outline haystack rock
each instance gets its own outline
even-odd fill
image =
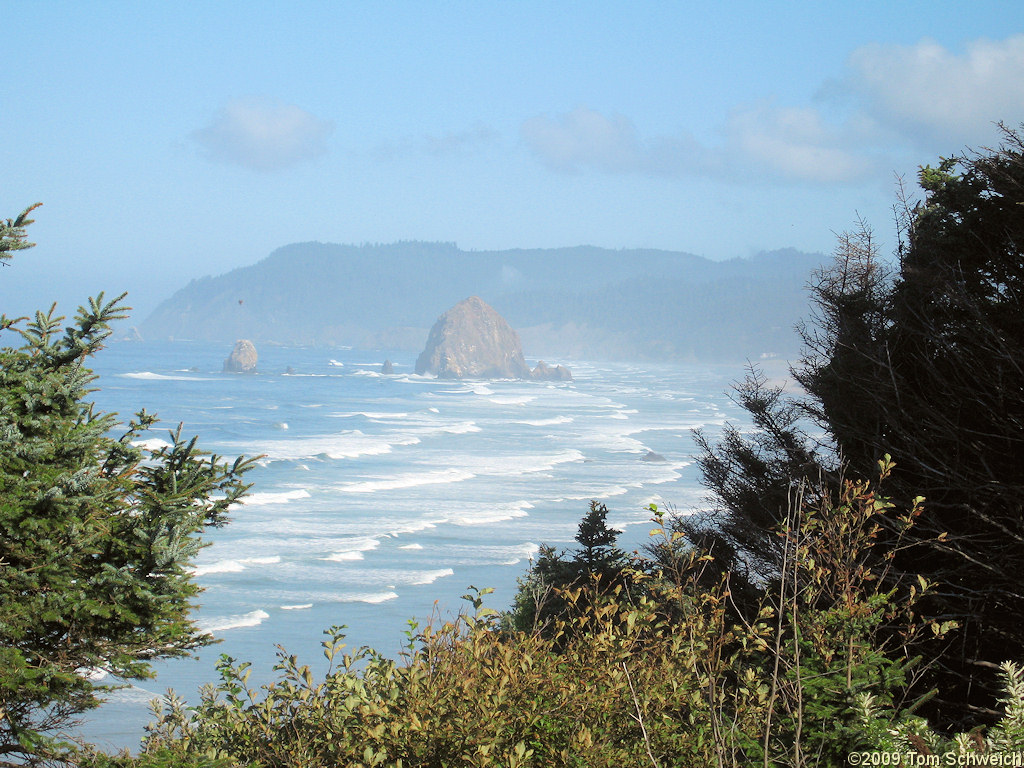
[[[475,295],[457,304],[441,316],[430,331],[426,347],[417,360],[415,371],[419,374],[432,374],[444,379],[481,378],[531,378],[531,372],[524,359],[519,336],[496,311]]]
[[[389,359],[385,359],[385,360],[381,367],[380,373],[384,375],[393,375],[394,371],[393,363]]]
[[[242,339],[237,341],[231,353],[224,363],[223,372],[236,372],[241,373],[254,371],[257,361],[257,352],[252,342],[246,339]]]
[[[536,380],[556,380],[568,381],[574,379],[570,369],[564,366],[558,365],[554,367],[549,366],[543,361],[539,361],[537,365],[532,372],[531,377]]]

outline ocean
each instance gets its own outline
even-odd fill
[[[113,693],[76,733],[106,748],[137,747],[150,715],[146,704],[169,688],[193,702],[201,685],[216,679],[215,665],[222,654],[253,663],[251,683],[272,680],[278,644],[317,669],[324,629],[345,624],[350,648],[370,645],[388,656],[400,654],[410,622],[454,615],[470,586],[495,589],[485,604],[501,611],[510,605],[517,583],[542,543],[568,550],[592,498],[608,504],[610,525],[623,531],[618,544],[627,551],[642,548],[650,532],[649,503],[687,513],[705,499],[693,459],[692,428],[703,427],[714,435],[726,421],[743,422],[742,412],[728,397],[730,384],[743,376],[742,366],[571,362],[573,382],[447,381],[413,375],[413,355],[336,349],[261,347],[257,374],[224,374],[220,370],[231,346],[182,342],[120,342],[105,348],[92,363],[99,378],[93,398],[99,408],[127,418],[143,406],[162,420],[145,438],[156,446],[181,422],[184,435],[198,435],[201,448],[225,456],[263,456],[248,478],[255,485],[245,503],[235,508],[229,526],[209,532],[194,567],[196,580],[204,587],[196,613],[198,624],[222,641],[199,651],[197,657],[156,663],[157,676]],[[379,373],[386,356],[395,363],[392,376]]]

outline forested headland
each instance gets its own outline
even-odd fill
[[[0,764],[66,762],[96,766],[548,766],[842,765],[883,754],[890,765],[942,764],[946,757],[996,760],[1024,752],[1024,606],[1020,580],[1024,559],[1024,136],[1005,128],[1002,146],[922,168],[919,189],[898,200],[896,261],[882,258],[867,222],[838,237],[834,259],[813,278],[801,356],[791,370],[801,392],[787,394],[752,367],[734,392],[754,428],[729,427],[719,439],[697,433],[698,459],[710,500],[704,513],[678,517],[653,507],[650,543],[639,553],[622,552],[598,502],[583,512],[574,550],[542,549],[506,612],[486,605],[487,590],[470,588],[464,613],[410,629],[406,654],[398,660],[344,647],[343,628],[329,628],[323,648],[331,669],[320,677],[283,649],[278,682],[256,690],[249,688],[245,663],[227,659],[195,708],[167,696],[139,755],[106,755],[62,744],[50,736],[103,693],[82,671],[97,666],[127,678],[144,676],[148,659],[184,652],[205,640],[187,617],[195,586],[186,567],[203,527],[223,524],[228,507],[244,493],[245,460],[230,464],[201,453],[191,439],[148,454],[130,444],[152,417],[140,413],[122,438],[109,437],[110,418],[89,407],[87,359],[98,351],[122,305],[95,299],[66,329],[50,312],[30,320],[0,319],[5,335],[17,334],[18,345],[0,350],[0,595]],[[27,247],[28,211],[0,231],[2,261]]]
[[[231,342],[239,338],[284,345],[335,345],[419,352],[439,313],[473,294],[488,302],[520,333],[526,354],[553,358],[714,361],[738,361],[765,356],[790,357],[799,347],[793,324],[799,319],[805,283],[824,257],[791,250],[761,253],[749,258],[716,262],[687,253],[652,250],[612,250],[588,246],[538,250],[464,251],[450,243],[404,242],[389,244],[340,245],[325,243],[297,243],[279,248],[257,264],[193,281],[166,299],[138,328],[145,339],[192,339]]]

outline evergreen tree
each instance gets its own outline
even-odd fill
[[[513,628],[524,631],[549,628],[557,618],[564,618],[569,607],[563,593],[567,590],[595,584],[598,592],[606,593],[618,586],[624,585],[627,578],[628,557],[615,545],[621,531],[608,527],[606,520],[608,510],[605,504],[591,500],[588,513],[581,519],[575,539],[581,548],[572,553],[564,552],[559,553],[549,546],[541,546],[538,556],[525,577],[521,579],[509,620]],[[585,609],[585,603],[578,601],[574,603],[574,609]]]
[[[580,566],[580,570],[591,574],[598,573],[609,575],[617,571],[624,558],[623,553],[615,547],[617,540],[622,531],[608,527],[606,519],[608,510],[605,504],[592,501],[588,512],[580,522],[575,540],[581,547],[574,559]]]
[[[920,171],[924,201],[902,206],[898,270],[889,275],[878,256],[876,241],[866,225],[840,239],[834,264],[821,272],[811,290],[815,318],[802,329],[807,351],[793,373],[808,395],[802,400],[779,398],[761,382],[749,381],[741,394],[753,404],[768,402],[767,413],[744,403],[759,429],[752,437],[729,431],[719,445],[702,442],[701,466],[724,514],[721,530],[690,520],[695,533],[722,544],[721,551],[768,563],[760,577],[772,577],[777,546],[769,543],[785,514],[785,501],[794,486],[812,493],[836,488],[839,476],[868,477],[879,457],[890,453],[896,465],[886,489],[904,509],[919,495],[926,499],[911,542],[891,547],[893,574],[920,574],[938,585],[919,606],[927,616],[941,622],[957,621],[960,629],[928,650],[935,663],[925,684],[940,690],[929,711],[942,724],[971,722],[997,715],[998,664],[1017,657],[1024,642],[1024,594],[1018,576],[1024,568],[1024,174],[1024,138],[1004,128],[1004,146],[985,154],[949,159]],[[817,445],[791,416],[802,413],[825,435]],[[895,532],[881,532],[881,543],[895,542]]]
[[[919,524],[919,544],[899,551],[894,562],[904,572],[920,573],[941,585],[923,605],[930,615],[961,624],[953,643],[940,654],[934,681],[940,691],[933,708],[945,721],[996,715],[997,664],[1017,657],[1024,640],[1024,593],[1017,578],[1024,565],[1024,240],[1024,144],[1015,132],[1004,130],[1004,147],[986,154],[946,160],[919,173],[926,199],[904,209],[899,272],[893,280],[872,280],[882,289],[868,293],[860,306],[845,306],[826,296],[841,325],[831,352],[810,360],[798,374],[801,382],[820,404],[820,413],[854,471],[861,471],[883,449],[899,463],[890,490],[904,501],[919,493],[928,500]]]
[[[242,479],[251,462],[240,458],[230,463],[201,452],[193,440],[172,432],[172,445],[153,450],[136,445],[156,418],[142,410],[116,438],[117,415],[97,412],[87,400],[95,377],[85,364],[110,334],[110,323],[126,315],[123,296],[106,302],[102,294],[83,308],[65,329],[54,307],[31,320],[0,318],[3,331],[21,338],[17,346],[0,347],[0,763],[7,758],[30,763],[43,759],[56,745],[49,734],[72,723],[74,716],[98,704],[106,685],[100,681],[106,674],[121,679],[148,677],[152,659],[181,655],[213,640],[190,621],[191,600],[199,591],[187,567],[201,546],[198,536],[206,527],[224,525],[228,509],[248,490]],[[0,227],[0,262],[24,247],[30,209]]]

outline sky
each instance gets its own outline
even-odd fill
[[[454,242],[466,250],[594,245],[611,248],[660,248],[725,259],[781,248],[832,252],[836,234],[866,219],[886,250],[894,246],[893,209],[900,179],[914,195],[918,167],[1000,142],[996,123],[1024,124],[1024,3],[999,0],[716,2],[301,2],[0,2],[4,42],[0,86],[0,219],[41,201],[28,234],[37,246],[0,269],[0,312],[23,315],[57,302],[65,314],[97,292],[128,292],[137,322],[188,281],[253,263],[292,242],[377,243],[413,240]]]

